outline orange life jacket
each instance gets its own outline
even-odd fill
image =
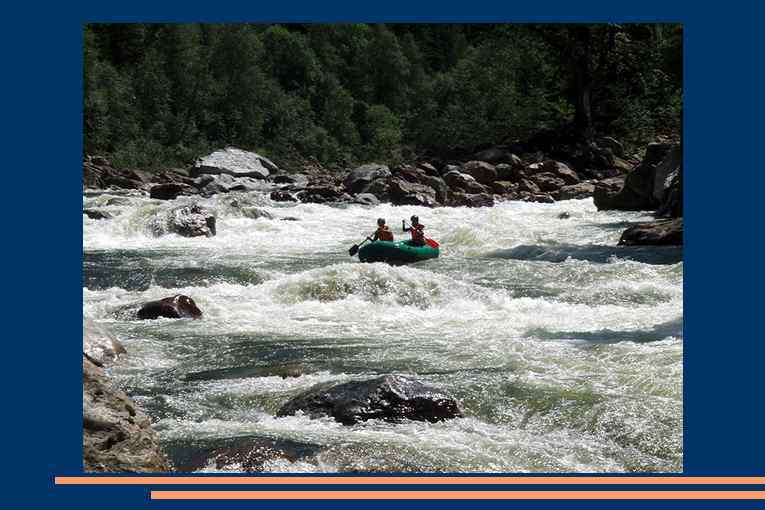
[[[376,238],[379,240],[392,242],[394,239],[393,234],[387,226],[382,226],[377,229],[376,234]]]

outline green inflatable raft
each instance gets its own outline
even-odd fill
[[[390,241],[374,241],[360,247],[358,255],[361,262],[385,262],[395,264],[409,263],[427,259],[436,258],[439,256],[439,249],[428,245],[420,246],[412,246],[409,241],[388,242]]]

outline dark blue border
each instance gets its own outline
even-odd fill
[[[410,21],[673,21],[685,24],[685,120],[686,220],[685,244],[685,473],[701,475],[765,474],[765,443],[762,439],[763,337],[759,327],[761,278],[760,257],[762,182],[765,169],[761,159],[763,106],[761,16],[736,9],[737,2],[713,5],[644,1],[638,4],[598,1],[567,1],[486,3],[478,1],[448,5],[440,2],[280,2],[264,4],[222,1],[195,4],[177,1],[161,3],[138,0],[122,5],[106,2],[44,5],[30,2],[8,6],[3,29],[5,129],[4,171],[6,279],[6,300],[11,303],[5,322],[6,372],[4,419],[6,430],[5,467],[16,474],[6,491],[24,491],[33,497],[48,496],[58,506],[129,508],[140,506],[198,507],[203,504],[149,502],[145,487],[52,487],[54,474],[77,474],[81,469],[80,331],[81,325],[81,24],[86,21]],[[643,507],[646,503],[574,502],[568,506],[583,508]],[[690,508],[732,507],[730,502],[671,503]],[[549,508],[562,503],[514,502],[515,507]],[[354,503],[310,503],[317,508],[349,508]],[[413,506],[452,507],[460,502],[417,502]],[[366,508],[382,508],[390,503],[365,502]],[[487,506],[508,505],[501,502],[483,502]]]

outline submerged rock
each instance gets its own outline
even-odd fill
[[[633,246],[640,245],[673,246],[678,246],[683,244],[683,218],[676,219],[637,224],[624,231],[619,241],[619,245]]]
[[[256,436],[239,436],[227,438],[175,439],[167,442],[165,449],[172,460],[176,470],[185,472],[196,471],[208,467],[213,467],[218,470],[232,470],[246,472],[261,472],[266,470],[268,463],[278,461],[297,462],[312,458],[322,449],[319,445],[294,441],[287,439],[278,439]]]
[[[276,416],[287,416],[302,411],[312,418],[327,415],[346,426],[372,419],[378,419],[395,422],[405,419],[434,422],[463,416],[456,401],[444,392],[436,388],[425,385],[414,379],[399,375],[387,375],[362,381],[353,381],[333,386],[329,384],[319,385],[285,403]]]
[[[192,318],[196,319],[202,317],[202,312],[197,306],[193,299],[187,296],[181,294],[146,303],[138,310],[137,315],[139,319],[156,319],[160,317],[171,318]]]
[[[232,147],[228,147],[224,149],[216,151],[198,160],[191,170],[191,177],[197,177],[203,174],[228,174],[237,177],[250,177],[258,179],[265,179],[273,172],[278,171],[278,167],[269,159],[256,153],[247,151]]]
[[[87,208],[82,211],[88,218],[96,220],[109,219],[113,218],[113,213],[99,209]]]

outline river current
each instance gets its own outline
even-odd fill
[[[83,313],[112,329],[129,351],[109,370],[116,382],[149,414],[168,454],[179,468],[207,471],[242,471],[240,462],[215,462],[206,456],[217,447],[267,441],[290,452],[268,460],[258,468],[268,472],[359,471],[634,472],[681,472],[683,455],[683,265],[681,248],[616,247],[620,234],[631,223],[648,219],[643,213],[597,211],[591,199],[542,204],[507,202],[480,209],[273,203],[266,194],[220,195],[199,201],[217,213],[217,235],[211,238],[153,237],[147,226],[154,215],[191,199],[161,202],[139,195],[86,192],[83,205],[113,212],[114,220],[92,220],[83,215]],[[275,418],[276,412],[285,401],[318,383],[347,381],[389,373],[407,374],[446,390],[459,401],[465,417],[438,423],[371,421],[348,427],[327,418],[311,419],[303,415]],[[399,240],[402,221],[417,213],[429,236],[441,242],[441,257],[405,266],[363,264],[348,256],[348,248],[373,231],[377,217],[385,217]],[[124,306],[178,294],[191,296],[204,314],[201,320],[181,319],[136,320],[119,312]],[[241,203],[255,205],[275,216],[253,220],[242,213]]]

